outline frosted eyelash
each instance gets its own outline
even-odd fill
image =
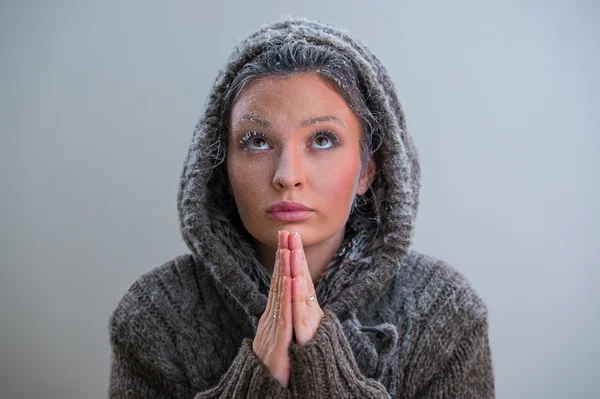
[[[333,146],[337,146],[339,142],[339,138],[333,131],[327,130],[321,130],[323,131],[318,131],[312,134],[311,140],[315,140],[317,137],[324,136],[331,140]],[[266,136],[262,133],[257,131],[252,131],[245,133],[243,137],[239,141],[240,145],[245,148],[250,140],[255,139],[253,138],[259,137],[266,140]]]
[[[255,131],[251,131],[244,134],[244,135],[240,140],[239,142],[242,147],[246,147],[248,142],[252,139],[258,137],[260,137],[266,140],[266,139],[265,135],[259,132]]]
[[[325,136],[331,140],[333,145],[337,145],[339,142],[339,137],[333,132],[329,130],[323,130],[325,131],[320,131],[316,132],[311,136],[311,140],[313,140],[317,137],[321,136]]]

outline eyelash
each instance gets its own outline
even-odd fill
[[[267,141],[266,137],[263,133],[256,131],[251,131],[244,134],[244,135],[239,142],[242,148],[248,151],[253,152],[262,151],[260,150],[255,150],[247,148],[252,139],[259,137]],[[339,138],[333,131],[329,130],[321,130],[316,132],[311,136],[311,140],[315,140],[318,136],[319,137],[323,136],[328,138],[331,142],[332,146],[328,148],[324,148],[321,150],[330,150],[336,147],[339,143]]]

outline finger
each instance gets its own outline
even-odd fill
[[[273,268],[273,276],[271,282],[271,287],[275,294],[274,298],[276,302],[280,293],[280,281],[282,276],[281,269],[282,269],[281,250],[283,247],[284,242],[283,239],[283,231],[278,231],[278,245],[277,249],[275,253],[275,260]],[[287,246],[287,239],[286,244]]]
[[[301,257],[300,258],[303,265],[303,274],[308,288],[308,292],[312,297],[316,292],[313,281],[312,276],[309,269],[306,258],[303,245],[302,244],[300,235],[298,235],[297,240],[298,240]]]
[[[305,280],[303,276],[298,276],[293,279],[292,289],[293,303],[292,305],[293,309],[293,322],[296,339],[296,343],[299,345],[304,345],[312,339],[313,335],[313,331],[309,316],[309,309],[307,305],[307,300],[308,300]]]
[[[270,286],[267,305],[265,312],[262,314],[267,317],[272,318],[275,307],[275,303],[277,295],[278,280],[280,267],[279,267],[281,255],[279,248],[276,252],[276,257],[273,270],[273,274],[270,282]]]
[[[277,295],[275,304],[276,308],[276,320],[281,316],[282,300],[284,285],[284,279],[283,270],[285,262],[289,263],[289,249],[281,249],[281,252],[279,266]]]
[[[292,259],[292,277],[303,275],[308,285],[309,294],[312,295],[315,293],[314,285],[312,279],[308,266],[300,234],[298,233],[294,233],[292,238],[294,250],[298,250],[300,252],[300,256],[298,258]]]
[[[282,257],[283,246],[287,246],[289,232],[283,230],[278,232],[278,247],[276,251],[276,258],[274,266],[273,276],[271,280],[270,302],[270,311],[267,315],[269,326],[266,332],[268,337],[271,337],[271,343],[275,336],[275,331],[278,317],[280,316],[279,304],[282,291],[282,264],[283,266]]]
[[[276,292],[279,275],[280,265],[280,250],[282,247],[282,234],[281,230],[278,234],[278,247],[276,251],[275,261],[274,263],[272,276],[271,281],[271,289]]]
[[[276,342],[282,349],[287,349],[291,340],[293,332],[293,328],[292,321],[293,317],[292,308],[292,290],[291,279],[283,275],[282,282],[282,293],[280,305],[280,316],[277,323]],[[290,254],[289,250],[285,250],[282,254],[282,264],[289,263],[289,258]]]
[[[272,346],[275,342],[276,333],[278,321],[280,317],[280,304],[282,292],[282,286],[283,276],[279,272],[281,269],[283,254],[284,249],[278,250],[279,254],[279,260],[277,263],[277,279],[275,283],[275,287],[272,293],[273,297],[271,301],[271,310],[268,316],[268,324],[265,330],[266,341]]]
[[[289,240],[290,233],[286,230],[282,230],[279,232],[280,236],[280,240],[279,238],[281,248],[286,248],[291,249],[288,244]]]
[[[273,317],[275,314],[276,308],[276,304],[278,293],[278,288],[280,273],[281,255],[282,235],[280,230],[278,233],[278,247],[275,254],[275,260],[273,268],[273,273],[271,278],[268,299],[267,307],[264,314],[266,318],[266,322],[272,325]]]
[[[276,304],[277,310],[277,316],[279,317],[280,313],[282,297],[283,296],[284,280],[284,276],[282,272],[284,264],[286,263],[286,259],[289,259],[289,249],[281,249],[280,259],[278,263],[278,271],[277,294]]]
[[[291,278],[284,277],[282,301],[282,315],[277,324],[277,328],[275,342],[271,349],[273,366],[272,375],[279,380],[282,385],[286,387],[289,380],[290,369],[289,356],[288,352],[290,344],[292,340],[293,332],[291,302]]]
[[[281,248],[285,249],[289,249],[288,242],[290,233],[286,230],[281,230],[280,232],[280,236]],[[282,262],[282,266],[281,271],[282,275],[286,276],[291,278],[290,264],[289,262],[285,263]]]
[[[282,249],[282,252],[285,252],[287,255],[287,261],[283,262],[281,262],[281,273],[282,275],[291,279],[292,278],[291,273],[291,264],[290,260],[291,254],[289,249]]]
[[[291,251],[292,250],[297,248],[296,237],[296,236],[300,234],[297,232],[293,232],[295,233],[290,233],[288,237],[288,247]]]
[[[290,247],[292,251],[291,268],[292,277],[294,278],[301,275],[304,275],[304,270],[305,265],[301,258],[297,258],[294,254],[298,252],[302,252],[302,245],[300,236],[298,232],[291,234],[290,241]]]

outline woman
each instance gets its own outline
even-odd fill
[[[406,129],[403,112],[386,69],[367,47],[328,24],[306,20],[291,20],[270,25],[249,36],[236,48],[216,80],[203,115],[196,128],[182,174],[178,203],[182,235],[193,254],[183,255],[141,277],[124,296],[109,321],[113,357],[109,396],[116,398],[391,398],[491,398],[494,390],[486,307],[463,276],[445,263],[409,249],[418,205],[419,171],[417,152]]]

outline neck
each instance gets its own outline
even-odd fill
[[[342,244],[344,237],[344,227],[333,236],[327,239],[311,245],[304,244],[304,251],[312,280],[316,283],[325,270],[328,264],[333,260],[336,253]],[[263,267],[267,270],[272,271],[274,266],[276,249],[255,240],[255,247],[257,251],[258,258]]]

